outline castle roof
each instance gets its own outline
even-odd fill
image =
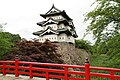
[[[69,24],[67,20],[63,19],[58,19],[56,20],[52,18],[49,18],[49,19],[45,21],[39,22],[36,24],[42,27],[44,25],[49,24],[47,23],[59,24],[62,22],[66,22],[66,24]]]
[[[45,30],[38,31],[33,33],[35,35],[41,36],[49,34],[47,35],[51,34],[55,34],[58,35],[62,33],[66,33],[67,35],[71,35],[76,38],[77,37],[78,37],[75,31],[71,31],[66,28],[65,28],[54,30],[49,26],[47,26],[49,27]]]
[[[46,30],[42,30],[32,33],[35,35],[41,36],[45,34],[46,33],[51,33],[58,34],[58,32],[54,30],[49,26],[48,27]]]
[[[53,6],[51,8],[46,14],[51,14],[61,12],[61,10],[57,9],[54,5],[53,3]]]
[[[52,7],[48,12],[44,14],[40,14],[40,16],[42,16],[44,18],[51,16],[60,15],[62,15],[65,19],[70,20],[72,20],[66,13],[64,10],[62,11],[58,9],[53,5]]]
[[[42,27],[49,24],[58,24],[58,25],[62,23],[65,25],[69,25],[73,30],[75,28],[72,21],[68,21],[65,19],[59,19],[55,20],[55,19],[50,18],[46,21],[39,22],[36,24]]]

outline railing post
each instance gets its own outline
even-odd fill
[[[110,72],[110,76],[111,76],[110,80],[114,80],[114,71],[112,69]]]
[[[29,69],[30,73],[30,79],[33,78],[32,69],[32,63],[30,63],[29,65],[30,67],[30,71]]]
[[[50,72],[46,71],[46,80],[49,80],[49,73]]]
[[[64,80],[68,80],[68,67],[66,65],[64,68],[65,73],[64,74],[65,77]]]
[[[2,72],[3,70],[3,76],[7,75],[6,74],[6,64],[7,63],[3,62],[3,67]]]
[[[18,66],[19,68],[19,62],[18,55],[16,55],[15,60],[15,77],[18,77],[19,75]]]
[[[86,59],[85,64],[85,78],[86,76],[85,80],[90,80],[90,65],[88,59]]]

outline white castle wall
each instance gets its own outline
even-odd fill
[[[58,28],[56,24],[50,24],[48,25],[46,25],[44,29],[44,30],[48,28],[48,26],[50,26],[53,30],[57,30]]]
[[[60,19],[64,19],[64,17],[60,15],[56,15],[58,16],[52,16],[46,17],[46,21],[47,20],[50,18],[52,18],[56,20]]]
[[[53,42],[68,42],[75,43],[74,39],[75,38],[71,36],[67,36],[67,35],[63,33],[64,34],[57,35],[53,34],[49,35],[45,35],[41,37],[39,37],[39,41],[42,42],[43,42],[47,39],[48,39]]]
[[[58,35],[52,34],[50,35],[45,35],[41,37],[39,37],[39,41],[42,42],[43,42],[47,39],[49,39],[51,41],[58,41],[57,36]]]

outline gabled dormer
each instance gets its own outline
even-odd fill
[[[38,36],[42,36],[48,34],[60,34],[58,32],[54,30],[49,26],[48,26],[46,30],[42,31],[40,35]]]
[[[49,18],[44,24],[43,22],[43,26],[51,24],[58,24],[58,21],[55,20],[51,18]]]

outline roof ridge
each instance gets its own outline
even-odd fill
[[[44,14],[48,14],[52,12],[51,10],[54,9],[58,11],[59,12],[61,12],[61,10],[60,10],[53,5],[55,4],[53,4],[50,10],[46,13]]]

